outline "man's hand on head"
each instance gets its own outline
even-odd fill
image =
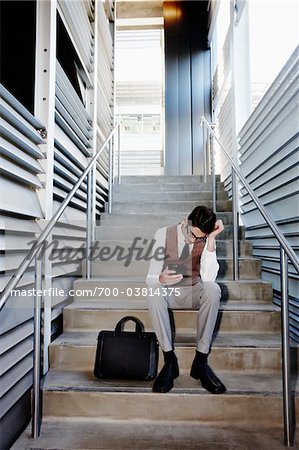
[[[183,275],[181,274],[177,274],[174,270],[170,270],[167,268],[159,275],[159,279],[160,283],[167,285],[172,285],[176,284],[182,280],[183,279]]]
[[[214,229],[209,235],[209,237],[214,237],[214,238],[224,230],[224,226],[222,220],[220,219],[216,221]]]
[[[224,226],[222,220],[220,219],[216,221],[214,229],[208,236],[208,241],[207,248],[209,252],[214,252],[216,248],[215,241],[216,237],[224,230]]]

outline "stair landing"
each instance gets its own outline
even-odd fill
[[[106,450],[163,450],[167,449],[176,450],[199,450],[284,450],[282,434],[282,427],[254,428],[244,426],[240,428],[227,423],[219,426],[213,423],[203,424],[196,422],[174,422],[162,423],[158,421],[145,421],[137,420],[131,421],[91,420],[85,421],[70,421],[66,420],[56,421],[44,421],[42,437],[37,442],[30,439],[30,427],[10,450],[38,450],[42,449],[57,450],[63,449],[76,450],[93,450],[97,449]]]

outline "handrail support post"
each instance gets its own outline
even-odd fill
[[[39,254],[35,259],[35,292],[34,315],[34,333],[33,376],[32,405],[32,438],[36,438],[40,435],[41,417],[41,347],[41,315],[42,293],[42,259]]]
[[[214,212],[216,213],[217,209],[216,190],[217,192],[216,179],[215,156],[215,149],[213,143],[213,138],[212,134],[211,134],[208,129],[208,138],[210,153],[211,174],[212,178],[212,207]]]
[[[239,280],[239,272],[238,255],[239,251],[238,246],[238,198],[237,200],[238,194],[238,182],[236,172],[232,167],[232,208],[233,230],[233,241],[232,239],[233,247],[233,280]]]
[[[203,146],[204,150],[203,155],[203,170],[204,174],[203,180],[205,184],[207,182],[208,166],[209,154],[208,139],[209,138],[205,139],[206,129],[203,125]],[[207,134],[209,137],[209,132],[207,129]]]
[[[284,431],[285,445],[292,447],[294,443],[294,431],[293,427],[294,423],[294,414],[292,402],[291,383],[291,363],[289,330],[289,310],[288,287],[288,258],[284,249],[280,245],[281,293],[281,313],[282,335],[282,368],[283,390],[283,400],[284,422]]]
[[[112,141],[111,139],[109,142],[109,170],[108,189],[108,213],[111,214],[112,212],[112,192],[113,178],[114,174],[113,173],[114,159],[114,155]]]
[[[87,176],[87,199],[86,222],[86,278],[89,279],[91,278],[91,264],[90,255],[92,240],[92,171],[90,171]]]
[[[118,134],[117,132],[118,140],[118,184],[121,184],[121,123],[119,123],[118,128]]]

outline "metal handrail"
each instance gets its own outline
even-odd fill
[[[231,157],[228,152],[219,139],[211,126],[204,116],[201,117],[201,122],[204,123],[210,132],[219,144],[225,155],[239,179],[249,194],[262,215],[266,221],[281,245],[288,256],[294,267],[299,274],[299,261],[294,251],[287,241],[284,235],[283,235],[273,219],[260,201],[258,197],[253,190],[236,164]]]
[[[281,291],[282,339],[282,360],[283,396],[284,424],[284,430],[285,444],[292,448],[294,441],[294,410],[291,397],[292,396],[291,385],[291,365],[290,348],[289,325],[288,277],[288,258],[299,274],[299,261],[294,251],[276,224],[247,181],[237,165],[233,160],[219,139],[212,127],[203,115],[200,123],[205,125],[211,135],[217,141],[225,156],[232,168],[232,185],[233,207],[233,246],[234,268],[234,279],[238,279],[238,250],[237,203],[237,186],[236,177],[240,180],[263,217],[271,229],[274,235],[280,244]],[[212,184],[214,190],[215,188],[215,183],[213,179]],[[214,153],[211,158],[214,159]]]
[[[63,213],[83,181],[91,172],[91,170],[95,165],[100,155],[115,133],[120,126],[121,122],[118,122],[114,127],[98,151],[93,155],[84,171],[58,209],[53,215],[49,222],[40,235],[20,265],[18,269],[8,282],[1,297],[0,304],[0,312],[8,300],[8,299],[12,290],[16,287],[19,281],[35,256],[38,252],[42,243],[43,243],[50,233]],[[91,184],[89,179],[89,184]]]

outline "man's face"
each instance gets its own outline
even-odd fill
[[[185,219],[182,224],[182,232],[185,238],[185,242],[188,244],[191,244],[202,240],[206,237],[206,233],[200,230],[200,228],[192,226],[192,222],[188,223],[188,219]]]

